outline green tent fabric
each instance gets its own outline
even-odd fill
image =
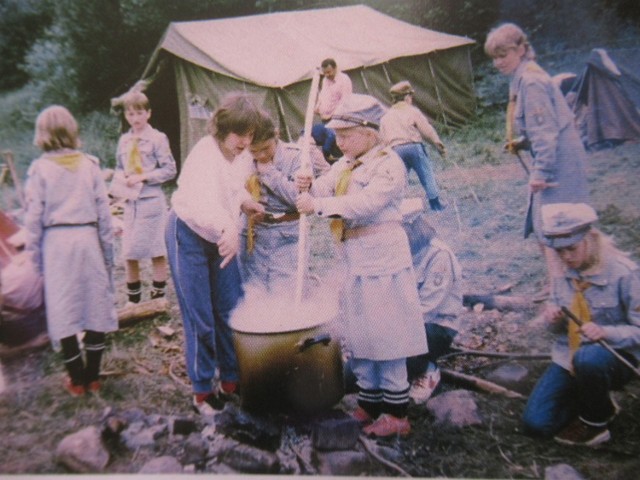
[[[179,158],[184,159],[193,145],[206,133],[206,121],[222,97],[229,92],[241,90],[251,94],[278,120],[282,137],[288,140],[296,140],[303,126],[311,79],[315,70],[324,58],[335,58],[339,68],[351,77],[355,93],[368,93],[389,104],[388,87],[401,80],[409,80],[416,90],[415,103],[439,125],[460,126],[475,113],[475,104],[469,48],[474,42],[467,38],[432,31],[392,18],[366,6],[354,6],[285,12],[212,20],[171,23],[152,56],[143,75],[152,107],[154,125],[167,133]]]

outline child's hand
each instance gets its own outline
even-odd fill
[[[314,197],[306,192],[302,192],[298,197],[296,201],[296,205],[298,212],[305,214],[310,214],[314,213],[315,209],[314,204]]]
[[[242,203],[241,208],[242,212],[255,222],[259,223],[263,221],[266,211],[264,205],[256,201],[252,200],[246,200]]]
[[[596,342],[605,339],[605,332],[603,328],[599,325],[593,322],[589,322],[581,325],[581,333],[591,341]]]
[[[312,173],[309,171],[305,171],[301,169],[296,172],[295,177],[295,184],[299,191],[302,192],[308,191],[310,189],[312,182]]]
[[[239,248],[239,237],[235,229],[227,229],[222,232],[221,237],[217,244],[219,252],[223,259],[220,265],[220,268],[225,268],[237,253]]]
[[[146,176],[143,174],[133,174],[127,177],[126,176],[126,180],[127,186],[132,187],[139,183],[143,182],[146,180]]]

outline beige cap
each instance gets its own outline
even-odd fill
[[[395,84],[389,89],[389,93],[393,96],[401,96],[414,93],[414,89],[412,87],[409,81],[404,80]]]

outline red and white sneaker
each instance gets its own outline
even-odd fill
[[[360,423],[361,426],[370,424],[375,420],[366,410],[359,406],[351,413],[351,417]]]
[[[66,377],[64,382],[64,386],[67,391],[71,396],[76,397],[80,397],[86,395],[86,390],[84,385],[78,385],[74,384],[70,377]]]
[[[205,416],[212,416],[218,414],[223,408],[225,402],[214,393],[209,393],[207,394],[195,394],[193,397],[193,408],[196,413]]]
[[[433,394],[441,379],[441,375],[440,371],[436,365],[430,362],[426,372],[426,373],[412,382],[409,393],[409,397],[417,404],[425,403]]]
[[[386,413],[380,415],[373,423],[363,428],[363,432],[368,436],[381,438],[393,436],[405,436],[409,434],[411,430],[410,424],[407,418],[399,418]]]

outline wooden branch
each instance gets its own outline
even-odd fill
[[[463,294],[463,305],[471,307],[479,303],[483,304],[485,309],[494,309],[502,311],[524,310],[532,307],[532,301],[530,297],[520,296],[515,296],[488,294]]]
[[[32,339],[18,346],[10,346],[0,345],[0,359],[11,359],[46,347],[51,343],[47,333],[42,333]]]
[[[501,386],[495,383],[473,376],[457,372],[447,369],[440,369],[443,379],[450,380],[480,389],[486,392],[498,394],[511,398],[525,399],[525,397],[521,394]]]
[[[166,298],[159,298],[126,306],[118,310],[118,320],[120,328],[130,326],[146,318],[153,317],[167,311],[168,309],[168,302]]]
[[[9,150],[6,150],[2,152],[5,159],[7,165],[10,171],[18,199],[22,208],[26,210],[26,201],[21,181],[18,175],[14,160],[13,152]]]
[[[444,355],[438,358],[442,360],[456,356],[478,356],[492,358],[500,358],[524,360],[546,360],[551,358],[551,353],[531,354],[514,353],[504,352],[474,350],[467,350],[461,349]]]
[[[389,468],[390,468],[404,477],[410,477],[412,476],[396,464],[386,459],[373,450],[369,444],[369,440],[361,434],[358,439],[367,452],[376,460],[380,463]]]

